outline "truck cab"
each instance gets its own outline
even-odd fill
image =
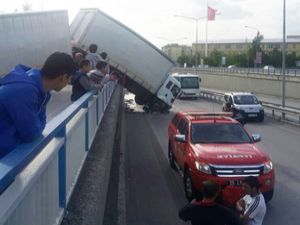
[[[191,98],[196,99],[200,97],[200,85],[201,79],[198,75],[187,73],[189,74],[182,74],[176,73],[171,75],[180,82],[181,87],[181,91],[179,95],[179,98]]]

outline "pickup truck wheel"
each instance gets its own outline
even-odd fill
[[[175,161],[173,153],[171,146],[171,144],[169,144],[168,153],[169,164],[171,168],[175,169],[176,168],[175,163]]]
[[[188,200],[189,201],[193,200],[196,196],[196,191],[192,182],[192,180],[188,172],[185,172],[183,180],[184,180],[184,188],[186,197]]]

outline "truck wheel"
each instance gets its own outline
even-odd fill
[[[176,169],[175,162],[175,161],[172,148],[170,143],[169,142],[168,153],[169,164],[171,168]]]
[[[159,101],[155,102],[154,102],[152,106],[152,110],[155,112],[160,112],[162,107],[161,106],[161,105]]]
[[[273,197],[274,193],[274,189],[273,189],[269,191],[264,193],[263,194],[265,201],[265,202],[269,202]]]
[[[192,182],[192,180],[188,172],[189,171],[186,171],[183,178],[184,184],[184,188],[186,197],[188,201],[189,201],[193,200],[196,196],[196,191]]]

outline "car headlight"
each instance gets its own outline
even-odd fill
[[[201,162],[195,161],[195,165],[198,171],[208,174],[211,174],[210,166],[208,164]]]
[[[272,161],[267,161],[269,162],[264,163],[264,169],[263,173],[266,174],[272,171],[273,167],[273,165]]]

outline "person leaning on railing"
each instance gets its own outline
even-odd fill
[[[86,60],[82,60],[79,64],[79,69],[74,76],[71,81],[72,87],[71,101],[75,101],[85,94],[86,92],[94,90],[99,90],[103,87],[101,86],[103,85],[95,83],[87,74],[90,70],[91,68],[91,64],[89,60],[85,59]]]
[[[32,68],[20,64],[16,66],[6,75],[0,79],[0,158],[12,150],[18,145],[24,142],[30,142],[40,136],[46,124],[46,105],[51,97],[50,90],[59,91],[65,87],[76,70],[76,66],[71,56],[65,53],[59,52],[55,52],[48,57],[41,69],[30,69]]]

